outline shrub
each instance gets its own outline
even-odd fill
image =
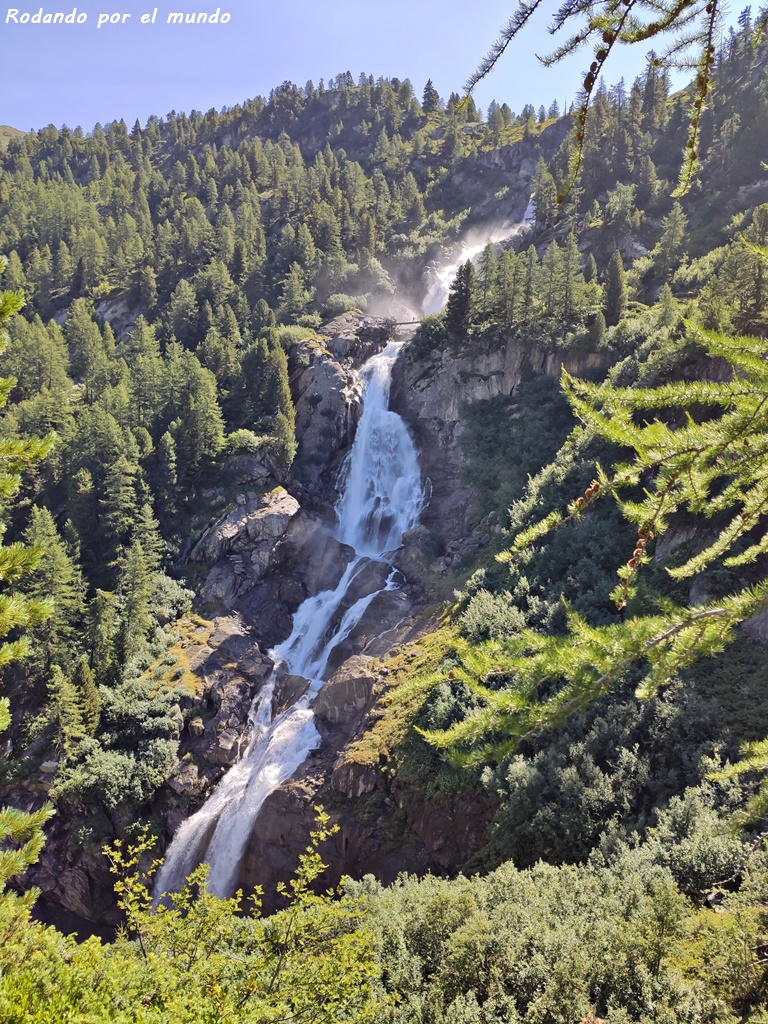
[[[367,295],[360,295],[354,296],[342,293],[335,293],[330,295],[323,305],[322,312],[326,316],[333,317],[349,311],[366,309],[368,299]]]
[[[525,616],[512,602],[511,594],[505,591],[495,595],[483,589],[476,593],[471,599],[460,620],[462,634],[469,640],[475,643],[490,639],[502,639],[520,631],[525,627]]]
[[[237,429],[227,436],[223,452],[223,458],[228,458],[241,455],[256,455],[262,453],[264,445],[270,440],[267,436],[257,434],[251,430],[245,429]]]

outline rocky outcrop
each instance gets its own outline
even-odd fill
[[[348,447],[352,439],[361,397],[360,391],[349,370],[319,342],[311,346],[304,346],[303,351],[308,354],[310,361],[306,367],[299,367],[292,377],[292,390],[296,397],[296,423],[298,447],[294,472],[310,493],[320,497],[329,474],[329,468],[337,462],[339,453]]]
[[[423,471],[429,482],[429,501],[419,525],[404,540],[404,547],[395,561],[409,578],[420,569],[440,573],[447,572],[457,555],[483,543],[483,535],[472,536],[479,518],[473,506],[471,490],[462,482],[463,458],[459,442],[462,426],[462,410],[466,405],[503,395],[512,395],[526,373],[536,373],[559,377],[563,366],[578,377],[606,370],[609,355],[601,353],[563,353],[551,348],[528,344],[524,339],[511,338],[485,347],[470,342],[462,349],[455,347],[434,353],[423,359],[415,359],[407,352],[395,367],[392,392],[392,406],[408,423],[416,439]]]
[[[374,669],[375,659],[369,656],[355,655],[346,660],[333,676],[327,681],[316,698],[313,706],[318,727],[327,730],[340,726],[345,728],[360,718],[362,713],[371,705],[377,680],[377,675]]]
[[[191,560],[203,566],[199,597],[204,606],[240,614],[244,620],[258,624],[260,640],[270,648],[289,633],[292,613],[308,595],[336,586],[353,554],[352,549],[338,543],[323,515],[309,513],[300,508],[299,502],[281,486],[263,495],[241,495],[236,508],[219,519],[208,528],[192,551]]]
[[[296,408],[297,455],[292,472],[310,497],[316,499],[333,497],[333,478],[340,459],[352,443],[356,424],[360,413],[362,389],[353,371],[387,339],[379,320],[359,313],[351,312],[336,317],[319,329],[317,338],[297,344],[291,354],[291,388]]]
[[[338,883],[342,876],[360,877],[371,872],[386,884],[402,872],[446,874],[455,872],[481,845],[494,808],[491,800],[475,793],[452,802],[429,799],[403,784],[386,764],[363,764],[346,755],[351,744],[361,737],[378,714],[376,704],[386,688],[386,669],[373,656],[353,655],[342,664],[320,691],[314,703],[315,721],[323,741],[293,776],[266,799],[250,838],[237,882],[247,892],[256,885],[263,886],[265,911],[270,912],[282,904],[274,888],[294,872],[314,824],[316,805],[323,805],[337,831],[323,846],[323,858],[329,866],[318,884],[323,889]],[[389,645],[408,641],[418,632],[411,619],[392,630]]]
[[[215,620],[215,628],[205,644],[188,653],[190,669],[202,679],[202,695],[197,707],[198,713],[190,718],[181,751],[182,755],[191,754],[195,762],[204,766],[229,766],[237,760],[242,746],[249,737],[248,712],[254,695],[270,674],[272,667],[272,660],[263,654],[248,628],[238,616],[229,616]]]
[[[206,530],[192,552],[191,559],[212,562],[233,552],[240,553],[248,551],[250,563],[264,568],[268,562],[268,553],[279,537],[284,533],[289,522],[299,509],[299,503],[280,486],[266,494],[249,499],[244,494],[237,499],[237,508],[228,514]]]

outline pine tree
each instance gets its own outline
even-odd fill
[[[197,339],[198,325],[200,312],[195,289],[187,280],[182,279],[173,291],[168,309],[168,316],[169,330],[183,347],[193,347]]]
[[[496,287],[498,270],[495,249],[493,242],[488,242],[480,258],[479,291],[482,295],[482,315],[487,318],[490,313]]]
[[[56,736],[56,743],[60,752],[66,758],[73,753],[76,746],[86,735],[77,688],[58,665],[53,665],[48,688],[49,694],[49,705]]]
[[[423,91],[422,104],[422,108],[426,114],[432,113],[439,110],[441,101],[438,92],[434,87],[431,79],[428,79]]]
[[[669,284],[666,282],[661,291],[659,298],[659,302],[661,309],[659,317],[659,325],[671,328],[678,322],[680,315]]]
[[[538,255],[535,246],[531,245],[525,253],[525,272],[523,294],[524,320],[527,324],[533,319],[535,312],[534,305],[540,267],[539,266]]]
[[[118,620],[115,594],[98,589],[89,605],[87,620],[87,636],[89,648],[89,661],[94,670],[95,680],[98,685],[113,685],[119,676],[119,666],[117,662],[116,643],[118,628]]]
[[[84,610],[84,583],[78,567],[73,563],[57,530],[49,509],[35,506],[32,510],[31,519],[23,537],[26,542],[37,547],[41,553],[37,566],[21,586],[22,592],[32,598],[42,600],[48,598],[53,602],[53,611],[46,621],[33,629],[30,636],[34,641],[34,661],[48,671],[54,660],[60,662],[70,656],[76,628]]]
[[[125,546],[129,540],[138,511],[136,484],[137,466],[124,456],[120,456],[107,471],[103,495],[99,501],[100,511],[100,528],[105,544],[105,560],[111,564],[118,556],[121,548]]]
[[[617,249],[612,255],[605,273],[604,290],[604,310],[605,318],[607,326],[613,326],[618,323],[626,310],[628,297],[625,272],[621,255]]]
[[[177,469],[176,444],[172,433],[169,429],[163,434],[158,443],[155,461],[155,467],[152,477],[154,488],[163,517],[169,517],[173,515],[176,509],[177,499],[177,484],[178,480]]]
[[[591,348],[596,349],[605,344],[606,336],[606,319],[601,309],[592,318],[589,325],[589,339]]]
[[[82,659],[76,664],[72,677],[72,683],[76,692],[80,717],[85,735],[92,736],[97,732],[101,711],[101,698],[95,680],[95,675],[86,659]]]
[[[278,309],[278,315],[281,321],[285,323],[295,322],[296,318],[306,311],[313,296],[313,290],[306,287],[304,271],[297,263],[293,263],[282,283],[281,297]]]
[[[445,313],[447,329],[454,334],[464,334],[468,330],[474,303],[476,288],[476,273],[471,261],[467,261],[458,270],[455,278],[449,290],[449,295]]]
[[[154,579],[141,544],[135,539],[121,559],[118,569],[117,589],[120,599],[120,615],[117,639],[117,649],[122,664],[136,654],[143,643],[151,626],[150,611]]]
[[[662,221],[662,234],[657,244],[651,252],[657,274],[662,281],[668,281],[685,256],[684,242],[687,226],[687,219],[680,204],[675,202],[669,214]]]
[[[150,505],[145,502],[140,509],[131,536],[141,544],[148,572],[153,575],[160,571],[166,546],[160,533],[159,525]]]
[[[0,599],[0,638],[14,631],[15,639],[0,644],[0,667],[25,657],[29,649],[28,637],[18,635],[18,630],[42,624],[52,611],[49,599],[27,598],[9,589],[36,568],[41,554],[38,549],[15,543],[0,547],[0,580],[6,588]],[[54,811],[49,804],[34,813],[26,813],[10,807],[0,810],[0,897],[4,898],[4,891],[10,878],[20,874],[38,859],[44,839],[42,827]],[[0,442],[0,499],[7,503],[18,491],[24,470],[41,460],[50,450],[54,439],[1,437]],[[0,350],[9,342],[6,325],[23,304],[23,296],[17,292],[1,291],[0,296]],[[0,731],[6,730],[10,724],[8,701],[0,698]],[[1,379],[0,384],[0,407],[4,405],[13,386],[13,380]],[[24,907],[30,906],[37,894],[31,890],[24,899]],[[0,275],[5,269],[8,261],[0,256]]]
[[[560,304],[558,300],[562,282],[563,270],[562,250],[554,240],[548,247],[542,260],[541,269],[544,309],[545,314],[550,318],[554,318]]]
[[[69,349],[71,369],[74,378],[83,380],[92,375],[103,353],[102,340],[97,324],[93,320],[90,309],[83,298],[76,298],[71,305],[64,329],[64,335]]]
[[[536,224],[537,228],[545,228],[553,223],[557,212],[557,187],[554,179],[543,159],[540,156],[532,183],[531,198],[535,206]]]

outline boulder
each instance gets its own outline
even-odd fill
[[[278,487],[264,495],[250,498],[222,517],[206,530],[193,549],[190,557],[195,561],[214,563],[230,554],[247,554],[248,560],[263,571],[268,563],[268,556],[277,541],[284,533],[291,519],[299,510],[299,502],[282,487]],[[260,552],[261,557],[254,562],[253,558],[254,552]]]
[[[295,703],[309,688],[309,680],[301,676],[285,673],[278,676],[275,683],[275,688],[272,703],[272,712],[275,716]]]
[[[198,769],[194,763],[183,763],[176,772],[168,781],[168,785],[178,796],[194,797],[198,796],[203,783],[199,776]]]
[[[379,771],[369,765],[362,765],[355,762],[341,760],[332,771],[330,783],[333,791],[342,795],[352,801],[373,792],[378,788],[383,788],[384,782]]]
[[[230,767],[238,761],[242,752],[247,745],[248,733],[234,728],[226,728],[217,736],[216,743],[207,750],[207,759],[214,764]]]
[[[355,655],[347,660],[333,676],[323,686],[314,702],[314,712],[317,720],[333,725],[346,725],[360,717],[372,701],[377,677],[373,669],[374,659],[361,655]]]

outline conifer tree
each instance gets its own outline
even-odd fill
[[[157,496],[158,504],[164,517],[172,516],[175,510],[177,501],[177,468],[176,445],[173,435],[169,429],[162,436],[158,443],[153,474],[154,490]]]
[[[594,348],[598,348],[605,343],[606,335],[606,321],[602,310],[598,310],[594,315],[589,325],[589,333],[590,347]]]
[[[557,185],[544,160],[540,156],[532,183],[531,197],[535,208],[536,224],[537,228],[545,228],[553,223],[557,212]]]
[[[482,313],[486,318],[489,314],[497,282],[498,264],[496,257],[495,248],[493,242],[488,242],[480,258],[479,291],[482,296]]]
[[[469,326],[477,287],[476,274],[473,264],[469,260],[458,269],[455,279],[450,287],[448,301],[446,307],[446,326],[453,334],[461,334],[466,332]]]
[[[39,549],[16,543],[0,547],[0,578],[6,589],[0,597],[0,637],[6,637],[13,630],[17,637],[0,645],[0,668],[27,655],[29,648],[29,638],[17,635],[19,630],[42,624],[52,610],[48,598],[23,597],[11,588],[36,568],[40,555]],[[37,860],[44,840],[42,827],[54,811],[48,804],[36,812],[26,813],[13,808],[0,809],[0,895],[2,895],[10,878],[21,873]],[[54,438],[30,438],[23,440],[4,436],[0,441],[0,500],[5,504],[18,492],[24,470],[42,459],[50,450]],[[7,323],[23,304],[23,296],[18,292],[0,291],[0,350],[8,343]],[[11,723],[7,699],[0,700],[0,731],[6,730]],[[0,384],[0,406],[4,405],[14,384],[13,379],[1,379]],[[25,898],[24,905],[29,906],[37,895],[33,890]],[[6,257],[0,257],[0,275],[7,265]]]
[[[120,456],[109,468],[106,475],[103,495],[99,501],[100,511],[100,528],[104,543],[104,557],[108,564],[112,564],[129,540],[138,512],[136,485],[137,466],[125,456]]]
[[[525,261],[525,272],[523,297],[524,315],[525,323],[530,322],[534,315],[534,305],[539,273],[539,266],[538,255],[535,246],[531,245],[526,252]]]
[[[72,754],[78,743],[86,736],[86,732],[77,689],[63,671],[59,665],[53,665],[48,688],[50,713],[53,722],[58,750],[65,758]]]
[[[657,273],[664,282],[668,281],[674,271],[681,263],[685,255],[684,242],[687,225],[687,220],[679,202],[675,202],[670,213],[662,220],[662,235],[651,253]]]
[[[72,683],[76,691],[80,716],[85,734],[93,737],[98,727],[101,710],[101,699],[95,680],[95,674],[86,659],[82,658],[77,662],[72,675]]]
[[[50,599],[53,603],[53,611],[46,621],[33,629],[31,636],[34,640],[33,659],[47,670],[54,660],[60,661],[70,655],[76,627],[83,613],[84,599],[84,584],[79,568],[73,563],[57,530],[49,509],[35,506],[32,511],[30,523],[24,534],[25,541],[41,550],[40,558],[35,569],[21,586],[22,592],[35,599]]]
[[[605,273],[603,302],[606,324],[611,327],[618,323],[626,309],[628,298],[627,292],[626,277],[621,255],[617,249],[612,255]]]
[[[597,280],[598,274],[597,265],[593,253],[590,252],[585,263],[584,276],[585,282],[589,284]]]
[[[160,533],[159,525],[150,505],[146,502],[141,505],[131,536],[141,544],[148,572],[153,575],[157,573],[161,567],[165,546]]]
[[[87,619],[87,637],[89,648],[89,661],[94,671],[96,681],[98,685],[109,685],[114,683],[120,669],[116,661],[116,642],[118,627],[118,621],[115,595],[109,591],[97,590],[89,605]]]
[[[423,91],[422,102],[422,108],[427,115],[440,109],[440,98],[438,93],[433,84],[431,79],[428,79]]]

